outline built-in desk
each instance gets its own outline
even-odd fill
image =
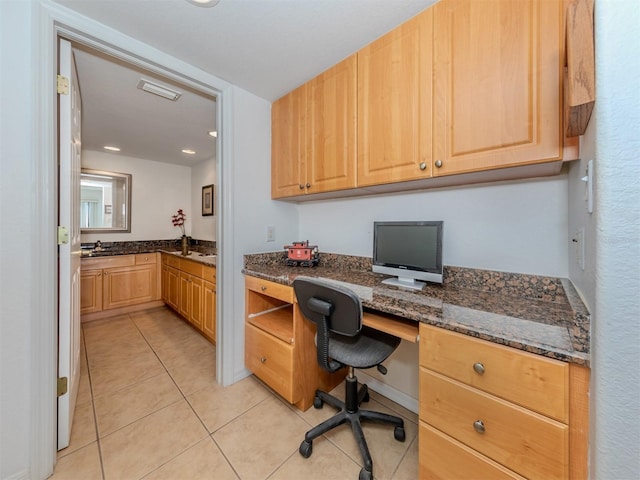
[[[281,253],[246,255],[244,271],[247,284],[247,320],[245,358],[247,367],[302,410],[311,405],[316,388],[330,390],[337,379],[327,379],[317,366],[311,323],[303,320],[294,298],[292,282],[299,275],[317,277],[351,288],[361,299],[364,310],[363,323],[412,342],[419,342],[419,424],[420,478],[470,478],[476,476],[491,478],[587,478],[589,360],[589,314],[569,281],[564,279],[447,267],[444,285],[428,285],[422,292],[410,291],[382,284],[383,276],[371,272],[370,259],[323,253],[319,267],[310,268],[285,266]],[[265,350],[269,355],[256,354]],[[274,387],[271,382],[282,382]]]

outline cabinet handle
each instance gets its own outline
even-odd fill
[[[97,275],[97,276],[101,276],[101,275],[100,271]]]
[[[306,188],[310,188],[311,186],[310,182],[309,184],[308,182],[306,185]]]
[[[426,168],[426,162],[421,162],[419,165],[420,170],[425,170]]]
[[[444,163],[440,160],[436,160],[435,165],[437,168],[441,168],[443,164]]]
[[[264,363],[262,364],[266,363],[266,359],[267,361],[266,357],[262,356],[260,359],[261,363]]]
[[[474,363],[473,368],[476,373],[480,375],[483,375],[485,372],[485,368],[483,364],[479,362],[475,362],[477,363]]]
[[[261,286],[261,291],[263,291],[263,292],[267,290],[267,287],[265,286]]]
[[[473,423],[473,427],[475,431],[482,434],[485,433],[485,426],[482,420],[477,420]]]
[[[299,184],[299,187],[301,190],[305,188],[303,184]]]
[[[145,261],[148,261],[148,257],[145,257]]]

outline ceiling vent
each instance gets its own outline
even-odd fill
[[[154,94],[172,101],[177,101],[180,96],[181,96],[181,92],[157,84],[145,79],[140,79],[136,87],[146,92]]]

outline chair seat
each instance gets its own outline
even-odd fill
[[[364,369],[371,368],[380,364],[389,357],[398,346],[400,342],[399,338],[371,328],[363,326],[359,335],[351,337],[341,335],[331,332],[329,346],[329,357],[340,363],[360,369]]]

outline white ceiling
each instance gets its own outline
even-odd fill
[[[437,0],[222,0],[214,8],[201,8],[182,0],[55,0],[55,2],[106,25],[270,101],[274,100],[315,76],[429,6]],[[213,155],[215,143],[205,136],[209,120],[215,122],[211,101],[181,87],[184,96],[174,103],[135,89],[142,72],[127,72],[126,65],[117,65],[79,50],[77,60],[83,100],[83,147],[97,151],[107,143],[121,143],[124,155],[175,163],[191,164]],[[193,150],[205,149],[205,155],[188,158],[179,151],[191,142]]]

